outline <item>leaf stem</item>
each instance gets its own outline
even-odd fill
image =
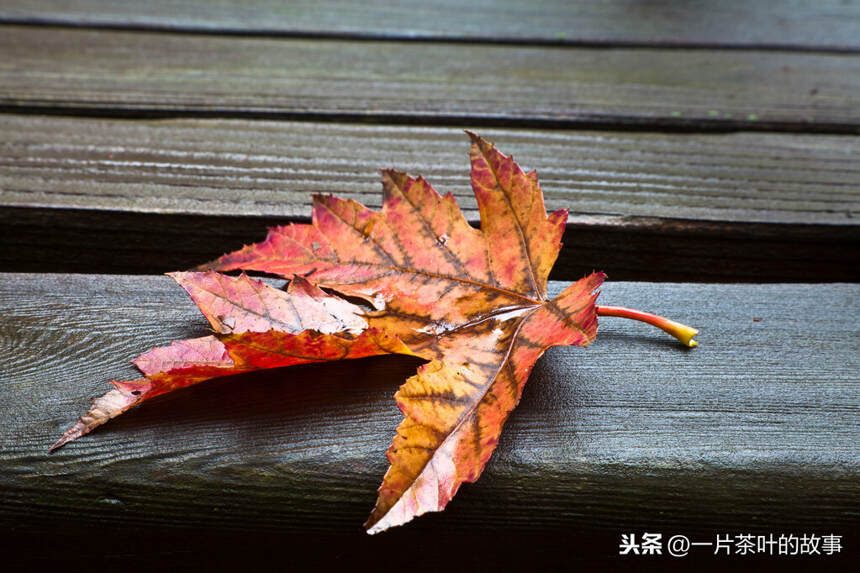
[[[696,329],[666,318],[653,314],[639,310],[622,307],[601,305],[596,307],[598,316],[611,316],[624,318],[641,321],[652,325],[663,330],[677,339],[686,346],[690,347],[694,347],[698,346],[698,342],[692,338],[700,331]]]

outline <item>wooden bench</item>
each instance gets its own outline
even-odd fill
[[[500,0],[443,8],[416,2],[394,10],[384,2],[297,7],[264,0],[234,6],[227,2],[70,3],[9,0],[0,5],[0,336],[4,356],[0,368],[0,514],[6,565],[28,567],[36,563],[134,567],[214,565],[351,566],[403,563],[414,570],[669,566],[725,567],[712,548],[692,548],[687,558],[618,555],[621,534],[653,532],[713,543],[718,535],[841,534],[844,547],[836,556],[734,557],[731,566],[795,561],[817,569],[844,568],[860,556],[860,287],[860,5],[833,0],[800,7],[791,2],[549,2],[539,10]],[[569,208],[572,214],[550,288],[555,292],[593,268],[610,274],[600,301],[655,311],[701,328],[701,348],[687,351],[658,331],[605,317],[592,347],[553,349],[539,362],[481,480],[464,487],[448,509],[371,539],[361,530],[386,467],[385,453],[400,417],[391,395],[420,362],[394,356],[219,379],[157,399],[49,456],[46,447],[115,379],[135,375],[129,360],[150,347],[207,332],[205,322],[182,291],[160,273],[192,266],[262,237],[268,224],[308,219],[311,193],[333,193],[379,207],[378,167],[395,167],[427,177],[440,191],[452,190],[472,222],[479,219],[468,183],[467,140],[460,129],[473,128],[539,174],[549,208]]]

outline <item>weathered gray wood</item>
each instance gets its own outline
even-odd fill
[[[661,312],[701,328],[699,349],[688,351],[645,325],[604,318],[598,339],[589,349],[554,348],[540,361],[489,465],[479,483],[466,486],[443,514],[424,517],[395,535],[401,543],[444,532],[602,532],[617,541],[621,532],[652,529],[680,533],[741,533],[748,530],[854,532],[860,497],[860,330],[858,285],[720,285],[608,283],[600,299],[605,304],[624,304]],[[382,358],[212,381],[143,406],[50,456],[45,448],[107,385],[106,378],[135,375],[127,360],[151,346],[206,332],[206,325],[178,287],[165,277],[54,275],[3,275],[0,281],[0,339],[4,361],[0,377],[0,523],[26,532],[65,526],[119,528],[123,530],[195,527],[210,531],[297,535],[315,533],[358,537],[386,465],[384,453],[400,415],[390,396],[418,362],[406,359]]]
[[[101,0],[56,1],[52,0],[5,0],[0,6],[1,21],[86,26],[137,27],[154,29],[269,34],[350,35],[361,37],[412,39],[460,39],[502,41],[612,44],[655,44],[689,46],[739,46],[820,49],[860,49],[860,8],[856,2],[841,0],[817,0],[813,2],[790,0],[745,1],[733,0],[715,2],[707,0],[634,2],[618,0],[596,2],[559,0],[529,3],[512,0],[444,1],[386,1],[286,2],[267,0],[240,3],[228,0],[120,2]]]
[[[849,55],[807,54],[756,51],[595,49],[401,42],[365,42],[246,38],[2,26],[0,34],[0,109],[78,113],[262,115],[282,117],[317,117],[422,122],[578,125],[609,124],[623,126],[717,129],[744,128],[855,133],[860,125],[860,58]]]
[[[382,202],[378,168],[392,167],[424,176],[441,192],[452,191],[471,222],[479,219],[469,181],[468,138],[457,128],[237,120],[178,120],[140,121],[7,115],[0,117],[0,204],[6,207],[20,206],[236,216],[309,217],[312,193],[331,193],[378,208]],[[479,132],[526,166],[538,170],[548,210],[568,208],[573,219],[587,220],[589,216],[651,217],[714,221],[805,224],[860,225],[860,138],[844,136],[808,136],[765,133],[693,134],[632,133],[488,128]]]
[[[266,226],[309,217],[311,193],[334,193],[379,208],[381,197],[377,168],[391,166],[425,176],[441,191],[453,191],[471,221],[478,219],[468,179],[467,139],[459,130],[445,128],[225,120],[125,121],[0,115],[0,237],[6,248],[0,250],[0,269],[21,271],[158,273],[192,266],[264,236]],[[748,133],[702,135],[485,129],[480,131],[528,167],[538,169],[549,209],[570,208],[571,221],[554,277],[572,280],[595,268],[606,270],[614,279],[716,281],[803,281],[858,280],[860,256],[858,138]]]

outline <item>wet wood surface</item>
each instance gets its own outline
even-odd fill
[[[671,566],[724,571],[710,551],[678,560],[628,561],[617,554],[621,533],[682,534],[700,543],[742,533],[843,535],[841,556],[783,559],[816,570],[856,570],[860,507],[858,315],[860,267],[860,5],[854,0],[519,2],[289,2],[136,2],[11,0],[0,3],[0,317],[0,546],[4,570],[159,569],[248,568],[461,570],[612,570]],[[266,226],[308,219],[311,193],[333,193],[379,207],[378,167],[391,167],[426,176],[440,191],[453,191],[473,225],[479,222],[468,184],[464,127],[476,130],[539,174],[549,207],[572,213],[553,279],[571,281],[596,268],[610,274],[601,301],[656,311],[700,327],[702,346],[690,352],[648,327],[605,319],[592,347],[553,349],[539,362],[483,478],[463,489],[447,510],[372,539],[361,530],[386,467],[384,454],[400,416],[391,396],[419,362],[395,357],[290,369],[214,381],[151,402],[54,454],[46,448],[114,378],[135,375],[128,360],[154,345],[208,331],[184,293],[159,273],[186,268],[263,237]],[[774,566],[775,560],[736,557],[729,566]]]
[[[857,524],[860,465],[856,447],[860,436],[860,333],[856,320],[860,295],[857,285],[718,285],[608,282],[600,302],[651,309],[700,327],[700,348],[689,350],[647,326],[603,317],[597,341],[587,348],[553,348],[540,360],[480,482],[466,486],[444,513],[424,517],[391,537],[406,544],[429,535],[471,534],[483,528],[505,535],[555,538],[578,531],[601,539],[603,558],[616,549],[620,533],[645,527],[701,535],[763,527],[783,531],[853,531]],[[152,346],[207,333],[206,325],[182,290],[166,277],[8,274],[0,278],[3,324],[0,331],[4,361],[0,410],[9,414],[0,432],[0,524],[15,529],[107,528],[125,531],[169,529],[298,537],[311,533],[343,543],[347,552],[365,536],[361,527],[386,467],[384,454],[400,416],[391,395],[420,362],[391,356],[213,380],[148,403],[49,456],[47,446],[108,386],[107,379],[135,376],[128,360]],[[566,285],[554,281],[549,291],[557,293]]]

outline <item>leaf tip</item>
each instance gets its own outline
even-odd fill
[[[364,524],[365,532],[369,535],[375,535],[388,530],[396,526],[402,525],[406,523],[419,515],[402,515],[400,519],[392,519],[388,512],[378,514],[378,506]]]
[[[401,194],[408,185],[410,178],[406,173],[392,168],[379,169],[381,176],[383,188],[383,195],[384,201],[388,201],[392,196]]]
[[[61,437],[54,442],[54,444],[49,447],[48,452],[52,453],[70,441],[75,439],[66,435],[69,431],[68,429]]]
[[[369,535],[375,535],[384,531],[385,531],[386,528],[382,528],[377,525],[372,526],[368,528],[368,524],[365,524],[365,533]]]
[[[569,208],[563,208],[555,211],[550,214],[549,219],[552,221],[561,221],[566,222],[567,218],[569,214]]]
[[[123,381],[110,381],[116,387],[102,396],[94,399],[92,405],[88,411],[77,420],[75,424],[63,432],[59,439],[48,449],[50,453],[66,444],[84,435],[130,408],[141,400],[140,392],[127,393],[122,390]]]
[[[467,129],[464,129],[464,132],[468,135],[471,140],[473,144],[478,145],[482,143],[488,143],[482,137],[475,133]]]
[[[189,274],[193,272],[199,272],[197,271],[174,271],[165,273],[163,274],[181,285],[183,279]]]

